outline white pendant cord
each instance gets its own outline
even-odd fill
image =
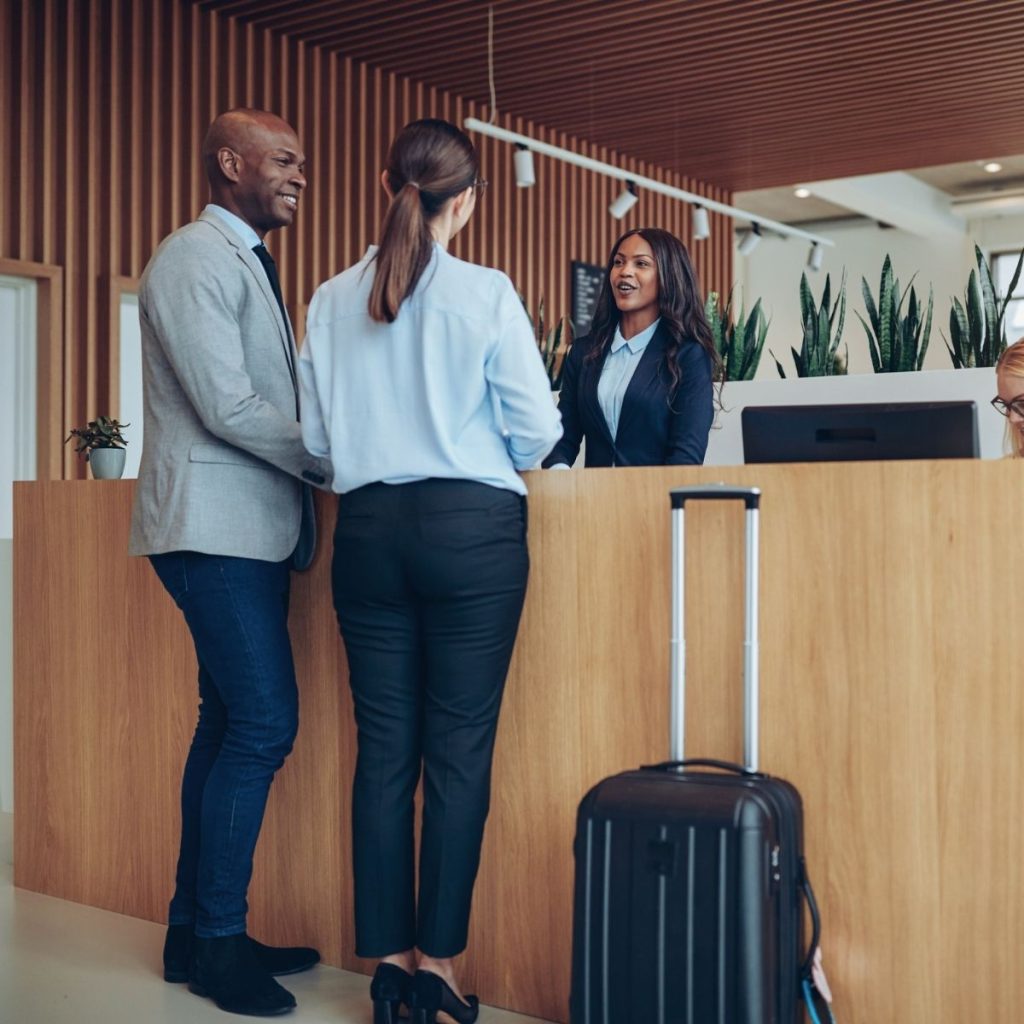
[[[494,74],[493,33],[494,21],[493,14],[494,16],[493,3],[488,8],[488,61],[489,83],[491,101],[489,123],[493,124],[497,115],[496,106],[496,94]]]

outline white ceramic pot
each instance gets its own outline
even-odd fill
[[[94,479],[118,479],[122,476],[125,464],[126,452],[124,448],[98,448],[91,451],[88,459]]]

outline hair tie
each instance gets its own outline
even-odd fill
[[[413,181],[409,180],[404,184],[411,185],[419,191],[421,191],[421,187],[418,182]]]

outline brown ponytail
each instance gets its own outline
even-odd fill
[[[393,197],[383,222],[379,247],[375,255],[376,270],[369,300],[369,315],[377,322],[394,322],[401,303],[414,291],[432,256],[433,242],[430,224],[447,202],[477,182],[479,169],[477,154],[469,138],[458,127],[439,119],[424,119],[407,124],[391,144],[385,174]]]

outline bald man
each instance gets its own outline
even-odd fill
[[[287,626],[290,572],[310,565],[316,540],[309,485],[329,487],[331,465],[306,453],[301,440],[295,371],[296,349],[273,260],[263,243],[268,231],[292,224],[305,184],[303,151],[292,127],[271,113],[245,109],[224,113],[211,125],[202,150],[212,200],[198,218],[163,241],[142,276],[139,295],[145,407],[144,445],[132,519],[130,554],[147,556],[191,631],[198,662],[199,715],[181,787],[181,842],[164,956],[167,981],[188,981],[190,989],[234,1013],[264,1016],[289,1012],[296,1001],[272,976],[307,970],[320,960],[315,949],[266,947],[246,935],[247,894],[255,848],[272,779],[292,748],[298,725],[297,687]]]

